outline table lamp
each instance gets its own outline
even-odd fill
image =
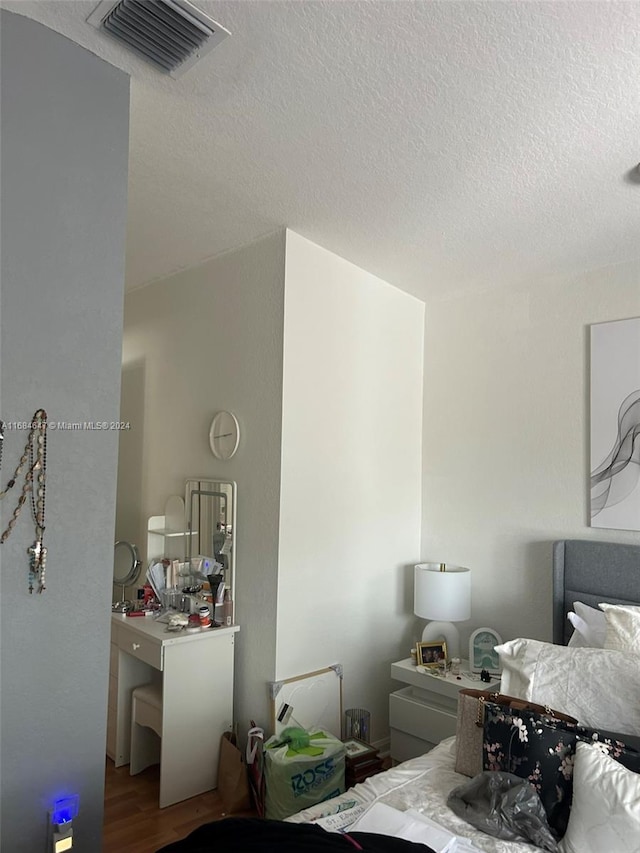
[[[423,563],[415,566],[414,585],[414,613],[418,616],[432,621],[428,622],[422,634],[422,642],[435,642],[442,638],[446,641],[448,658],[460,657],[460,638],[458,629],[454,622],[464,621],[470,619],[470,570],[464,567],[439,563]]]

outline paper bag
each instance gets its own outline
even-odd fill
[[[224,732],[221,738],[219,760],[217,789],[226,814],[231,814],[251,810],[251,803],[247,770],[243,755],[237,745],[237,738],[235,732]]]

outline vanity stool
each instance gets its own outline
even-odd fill
[[[132,693],[131,722],[130,775],[136,775],[151,765],[160,763],[160,744],[162,736],[162,721],[163,707],[162,690],[160,686],[153,684],[148,684],[135,688]]]

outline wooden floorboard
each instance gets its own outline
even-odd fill
[[[154,766],[135,776],[130,776],[128,765],[116,768],[112,760],[107,757],[105,779],[105,799],[103,837],[103,853],[155,853],[162,847],[185,836],[202,824],[226,817],[218,792],[212,791],[162,809],[158,808],[159,788],[159,766]],[[242,812],[241,816],[256,816],[255,811]],[[383,761],[383,768],[387,769],[391,763],[388,758]]]
[[[103,837],[103,853],[154,853],[163,846],[184,837],[200,825],[226,816],[219,796],[215,790],[162,809],[158,808],[159,784],[159,766],[152,767],[135,776],[130,776],[128,765],[116,768],[112,760],[107,758],[105,777],[105,799]],[[247,816],[256,816],[254,811],[241,813]]]

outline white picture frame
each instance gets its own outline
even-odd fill
[[[497,631],[489,627],[479,627],[472,632],[469,642],[469,665],[471,673],[481,673],[484,669],[492,675],[501,675],[499,656],[494,647],[502,643],[502,639]]]

